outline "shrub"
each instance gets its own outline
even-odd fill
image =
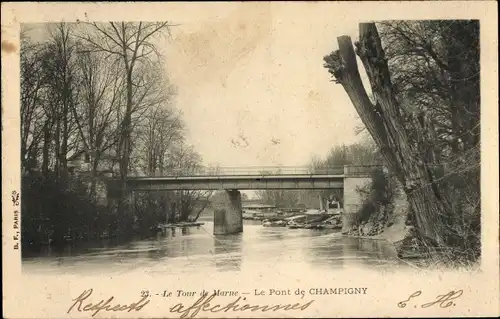
[[[365,200],[360,209],[357,211],[355,219],[355,223],[358,225],[364,222],[369,220],[373,213],[378,211],[379,207],[373,201],[367,200]]]
[[[357,190],[364,199],[361,207],[356,214],[355,221],[358,225],[363,222],[368,221],[373,216],[378,216],[387,210],[383,209],[392,203],[395,190],[395,185],[390,178],[381,168],[376,168],[371,175],[371,183],[368,185]]]

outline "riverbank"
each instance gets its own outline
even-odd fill
[[[406,225],[407,216],[409,209],[405,194],[399,194],[395,196],[392,204],[382,207],[378,210],[372,213],[369,219],[358,225],[355,225],[346,231],[346,235],[360,236],[373,239],[382,239],[386,240],[392,244],[402,241],[407,236],[411,230],[411,226]]]
[[[385,226],[381,232],[375,235],[365,235],[345,234],[342,236],[349,238],[359,238],[385,242],[392,246],[397,256],[397,259],[411,267],[420,270],[429,270],[433,268],[438,268],[442,267],[441,263],[438,263],[427,258],[422,257],[422,255],[415,252],[402,244],[411,236],[412,227],[406,225],[406,215],[394,216],[393,223],[389,224],[391,226]]]
[[[388,224],[381,227],[383,227],[381,231],[375,235],[365,235],[358,233],[363,231],[358,228],[354,231],[352,230],[342,235],[349,237],[369,239],[376,240],[384,240],[395,246],[400,242],[408,235],[411,230],[411,227],[405,225],[406,216],[394,216],[393,220]],[[367,227],[372,227],[370,226],[364,226]]]
[[[421,255],[416,253],[411,247],[406,247],[412,236],[413,227],[407,225],[408,203],[404,195],[399,195],[394,198],[394,202],[388,207],[382,208],[378,211],[373,212],[369,219],[360,224],[354,225],[348,230],[343,232],[343,236],[350,237],[368,239],[380,241],[385,241],[393,246],[399,258],[404,261],[413,265],[419,264],[416,259]]]
[[[397,203],[394,208],[393,212],[387,220],[378,218],[377,216],[366,223],[362,225],[355,226],[342,235],[349,238],[355,238],[368,239],[376,241],[385,241],[394,248],[398,259],[414,269],[423,270],[439,269],[446,266],[442,259],[437,255],[434,256],[422,247],[420,247],[413,233],[413,226],[406,225],[407,216],[407,204]],[[368,235],[363,232],[369,230],[369,232],[377,231],[377,233],[372,235]],[[467,265],[471,269],[475,265]]]

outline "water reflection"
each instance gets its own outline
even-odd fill
[[[270,227],[264,227],[260,229],[259,234],[264,237],[266,237],[270,240],[282,240],[285,238],[284,233],[282,230],[282,229]]]
[[[156,240],[158,241],[152,241],[151,244],[151,248],[152,248],[148,253],[148,258],[152,259],[153,260],[160,260],[165,257],[167,256],[167,246],[162,243],[161,239]]]
[[[137,240],[125,245],[114,245],[107,243],[94,244],[92,247],[77,251],[72,249],[57,253],[47,251],[34,258],[26,258],[23,262],[23,270],[37,272],[43,271],[80,273],[85,271],[98,272],[109,270],[123,272],[135,269],[143,269],[149,273],[168,274],[198,272],[257,270],[268,271],[277,267],[287,268],[292,263],[309,265],[307,267],[333,269],[346,268],[351,266],[390,268],[396,264],[396,255],[394,249],[384,241],[343,237],[338,231],[325,230],[291,229],[283,227],[263,227],[258,223],[245,221],[244,232],[236,235],[213,235],[213,225],[210,221],[201,227],[168,229],[149,239]]]
[[[217,270],[222,271],[237,271],[241,270],[242,254],[242,242],[243,234],[237,234],[235,235],[214,235],[213,238],[214,251],[215,263]]]
[[[319,265],[337,268],[345,268],[351,266],[366,266],[366,268],[387,267],[397,263],[396,253],[393,247],[384,241],[370,239],[345,237],[338,234],[332,236],[311,238],[310,246],[304,250],[309,256],[313,260]]]

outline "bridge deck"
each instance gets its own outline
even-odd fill
[[[343,183],[344,175],[330,175],[297,174],[293,175],[241,175],[219,176],[182,176],[160,177],[132,177],[127,179],[127,186],[137,191],[158,190],[218,190],[231,189],[246,190],[269,189],[320,189],[343,188]],[[110,179],[107,184],[111,184],[119,183],[119,179]]]
[[[126,182],[129,189],[140,191],[169,190],[227,190],[231,189],[246,190],[273,189],[342,189],[344,185],[344,178],[348,175],[368,176],[375,166],[340,166],[336,167],[319,168],[301,167],[277,167],[227,168],[212,168],[200,167],[189,171],[172,169],[167,174],[171,176],[128,176]],[[108,191],[112,192],[119,187],[120,180],[116,178],[111,178],[107,181]]]

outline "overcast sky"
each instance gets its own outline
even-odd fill
[[[323,66],[323,57],[337,47],[336,36],[347,35],[357,38],[358,21],[327,11],[321,6],[299,6],[262,3],[258,5],[236,6],[227,6],[225,11],[200,11],[195,21],[181,21],[179,26],[172,28],[172,39],[168,42],[166,62],[171,80],[178,90],[177,106],[182,109],[189,131],[189,140],[201,154],[206,164],[218,164],[224,166],[305,165],[313,155],[324,156],[333,145],[353,143],[361,138],[355,134],[355,128],[361,123],[350,101],[341,85],[330,81],[329,73]]]
[[[176,105],[183,113],[183,117],[188,129],[188,140],[202,156],[206,165],[235,166],[267,166],[284,165],[289,166],[308,165],[313,155],[324,157],[332,146],[353,143],[363,138],[355,133],[361,122],[341,85],[330,81],[331,77],[323,65],[323,57],[338,47],[336,37],[349,34],[356,41],[359,21],[335,12],[320,5],[300,3],[300,5],[260,2],[256,3],[227,3],[215,5],[197,5],[181,11],[168,13],[172,18],[171,38],[158,40],[170,81],[177,89]],[[43,24],[31,24],[30,28],[34,37],[40,39],[45,29]]]

